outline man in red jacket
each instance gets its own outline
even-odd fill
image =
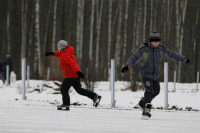
[[[64,74],[64,80],[61,86],[61,91],[63,104],[58,106],[58,110],[69,110],[70,103],[70,99],[68,91],[72,85],[76,91],[81,95],[86,96],[91,99],[93,100],[93,104],[96,108],[97,107],[101,99],[101,96],[91,91],[81,88],[80,78],[84,78],[84,74],[80,70],[75,57],[74,54],[74,48],[69,45],[68,44],[65,40],[61,40],[57,43],[58,49],[60,51],[50,52],[46,52],[46,56],[50,56],[51,55],[56,56],[60,58],[60,66]]]

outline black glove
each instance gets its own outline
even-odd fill
[[[127,72],[129,70],[128,66],[124,66],[121,71],[123,73]]]
[[[78,71],[77,74],[79,78],[84,78],[84,74],[82,72]]]
[[[54,57],[54,52],[46,52],[46,56],[48,56],[53,55]]]
[[[190,62],[191,61],[187,58],[185,58],[184,61],[184,63],[189,64]]]

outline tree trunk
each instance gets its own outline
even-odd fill
[[[122,61],[125,61],[125,59],[127,52],[126,54],[127,50],[126,52],[127,46],[127,32],[128,18],[129,2],[129,0],[126,0],[125,8],[125,12],[124,25],[124,41],[123,54]]]
[[[25,58],[26,50],[26,17],[27,9],[26,2],[23,0],[22,1],[22,18],[21,16],[22,20],[22,38],[21,53],[21,58]]]
[[[56,20],[57,16],[56,18],[57,10],[57,0],[55,0],[54,7],[53,21],[53,30],[52,43],[52,51],[55,51],[55,47],[56,41],[55,42],[56,38]]]
[[[182,8],[181,12],[182,10],[181,18],[181,22],[180,26],[181,24],[180,31],[180,41],[179,48],[179,52],[182,56],[182,50],[183,46],[182,41],[183,43],[183,35],[184,31],[182,30],[184,30],[184,26],[185,16],[187,4],[187,0],[184,1],[186,2],[180,2],[182,3],[181,6],[181,10]],[[178,73],[178,82],[182,81],[181,80],[181,62],[179,62]]]
[[[116,80],[118,80],[119,64],[121,63],[120,60],[121,57],[120,56],[121,49],[120,51],[121,47],[121,33],[122,19],[122,1],[120,0],[118,4],[119,4],[119,10],[118,21],[117,34],[115,52],[115,57],[116,71],[117,72],[116,75]]]
[[[108,44],[107,55],[108,67],[107,65],[108,71],[108,75],[110,75],[109,71],[111,58],[110,56],[111,54],[111,47],[112,33],[112,0],[109,1],[109,5],[108,20]],[[111,80],[109,78],[108,76],[108,80]]]
[[[90,38],[89,51],[89,60],[93,61],[93,33],[94,19],[94,14],[95,2],[96,1],[92,0],[91,14],[91,18],[90,29]]]
[[[42,75],[41,66],[41,62],[40,47],[40,33],[39,18],[39,12],[40,14],[39,9],[39,0],[36,0],[35,15],[35,56],[34,63],[35,61],[34,65],[34,69],[36,73],[37,71],[38,77],[41,77]]]
[[[84,11],[84,0],[78,0],[78,4],[77,19],[77,56],[78,60],[80,60],[82,56],[82,52],[83,38],[83,27]]]
[[[7,43],[8,47],[7,48],[9,49],[7,49],[9,53],[10,51],[10,38],[11,40],[10,33],[10,7],[11,3],[10,0],[8,0],[8,4],[7,17],[7,35],[8,43],[7,41],[8,45]]]
[[[146,40],[146,35],[145,37],[146,33],[146,15],[147,17],[146,13],[147,9],[147,4],[146,0],[144,0],[144,11],[143,9],[144,13],[144,17],[142,18],[144,18],[143,23],[143,42],[147,41]]]
[[[101,0],[100,11],[97,7],[97,20],[96,18],[97,22],[97,28],[96,26],[97,30],[97,34],[96,45],[96,60],[95,67],[98,72],[99,68],[99,43],[100,37],[101,23],[102,18],[103,4],[104,0]],[[98,3],[97,6],[98,8]],[[99,2],[98,0],[97,2]]]

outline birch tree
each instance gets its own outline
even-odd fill
[[[83,28],[84,14],[84,0],[78,0],[78,6],[77,17],[78,15],[77,20],[77,47],[78,59],[81,59],[82,54],[83,42]]]
[[[22,0],[22,13],[21,11],[22,15],[22,18],[21,16],[22,20],[21,19],[22,23],[22,38],[21,53],[21,58],[25,58],[26,46],[26,16],[27,8],[26,4],[24,0]]]
[[[97,25],[96,27],[97,29],[97,33],[96,46],[96,60],[95,67],[98,72],[99,64],[99,44],[100,36],[101,22],[102,17],[103,5],[104,0],[101,0],[100,3],[101,1],[100,9],[98,9],[98,4],[97,5],[97,16],[96,14],[97,18],[96,17]],[[99,0],[97,0],[97,4],[98,2],[99,4]]]
[[[122,3],[121,2],[123,1],[120,0],[118,4],[119,4],[119,10],[118,21],[117,34],[115,51],[115,56],[116,68],[117,68],[116,72],[118,72],[119,66],[120,63],[121,65],[120,58],[121,58],[120,55],[121,49],[120,51],[121,47],[121,32],[122,18]],[[116,73],[116,81],[118,78],[118,73]]]
[[[38,76],[41,77],[42,73],[41,68],[41,62],[40,47],[40,33],[39,18],[39,12],[40,14],[39,10],[40,12],[39,7],[39,0],[36,0],[35,11],[35,55],[34,64],[34,68],[35,72],[38,72]]]
[[[95,6],[95,2],[96,1],[92,0],[91,13],[91,17],[90,30],[90,36],[89,49],[89,59],[92,60],[93,60],[93,34],[94,20],[94,12],[95,8],[94,10]]]
[[[10,6],[10,0],[8,0],[8,4],[7,17],[7,35],[8,45],[7,43],[8,47],[8,52],[10,52],[10,38],[11,40],[10,33],[10,10],[9,12]]]
[[[52,51],[55,51],[55,47],[56,41],[55,42],[56,38],[56,20],[57,16],[56,18],[57,8],[57,0],[55,0],[54,7],[53,11],[54,9],[53,17],[53,30],[52,43]]]
[[[185,20],[185,16],[187,4],[187,0],[183,1],[185,2],[181,2],[181,11],[180,16],[181,14],[180,28],[180,36],[179,40],[180,38],[179,45],[179,53],[182,54],[182,50],[183,44],[182,45],[183,40],[183,36],[184,30],[183,32],[184,28],[183,30]],[[179,61],[178,72],[178,80],[180,83],[181,75],[181,64]]]
[[[128,21],[127,23],[128,19],[128,15],[129,5],[128,7],[129,3],[129,0],[126,0],[125,8],[125,12],[124,25],[124,43],[123,52],[122,61],[124,61],[127,53],[126,54],[127,44],[127,25]]]
[[[109,3],[109,8],[108,12],[109,10],[108,15],[108,43],[107,56],[107,60],[108,64],[107,68],[110,68],[110,62],[111,56],[110,58],[111,52],[111,47],[112,33],[112,1],[110,0]],[[108,70],[108,76],[110,74]]]

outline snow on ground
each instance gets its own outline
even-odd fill
[[[148,120],[141,120],[141,111],[137,109],[131,110],[100,109],[96,109],[92,108],[91,109],[85,108],[78,108],[72,107],[70,111],[57,111],[54,107],[44,106],[28,106],[17,103],[12,102],[9,104],[0,104],[0,132],[3,133],[173,133],[199,133],[200,128],[199,125],[200,121],[200,117],[199,112],[179,111],[166,111],[156,110],[152,112],[152,117]]]
[[[120,133],[147,133],[167,133],[171,132],[176,133],[199,133],[200,127],[199,125],[200,121],[200,115],[199,111],[188,111],[164,110],[152,109],[152,118],[146,121],[141,119],[141,111],[134,108],[143,95],[144,91],[133,92],[128,90],[125,90],[128,85],[128,82],[121,82],[119,81],[115,83],[116,93],[115,91],[116,108],[111,110],[110,106],[111,96],[108,82],[97,82],[95,92],[103,96],[99,108],[95,109],[92,105],[92,101],[86,97],[81,96],[72,89],[70,91],[71,101],[72,105],[69,111],[57,111],[56,106],[61,103],[61,94],[54,94],[59,87],[52,82],[47,82],[35,80],[30,80],[30,87],[26,92],[27,100],[20,100],[22,99],[20,87],[21,81],[14,82],[10,86],[6,87],[0,84],[0,132],[3,133],[66,133]],[[177,106],[184,109],[188,106],[198,110],[200,109],[200,92],[196,92],[196,84],[187,84],[177,83],[177,88],[176,93],[172,92],[173,88],[173,83],[169,83],[169,102],[170,106],[176,105]],[[154,108],[163,106],[164,102],[164,84],[161,82],[161,91],[159,96],[152,101]],[[75,103],[82,105],[80,106],[75,106]],[[32,91],[36,89],[37,91]]]
[[[61,100],[61,95],[59,94],[51,94],[60,91],[56,91],[54,90],[60,88],[52,82],[47,82],[39,80],[31,80],[30,82],[30,86],[27,90],[28,93],[26,93],[27,99],[26,101],[22,101],[21,90],[21,81],[14,82],[10,86],[6,87],[1,87],[3,86],[0,82],[0,101],[2,102],[11,101],[15,101],[20,102],[25,104],[38,105],[36,104],[43,105],[58,104],[62,103]],[[196,85],[195,83],[191,84],[187,84],[179,83],[176,84],[176,93],[172,92],[174,88],[173,83],[169,83],[169,90],[168,99],[169,107],[176,106],[180,108],[184,109],[187,107],[192,107],[192,109],[196,109],[199,110],[200,108],[200,91],[196,93]],[[125,90],[127,87],[129,83],[127,82],[123,82],[117,81],[115,84],[115,90],[116,107],[130,109],[136,106],[136,105],[142,96],[144,95],[144,91],[141,91],[133,92],[129,90]],[[106,108],[110,107],[111,99],[111,93],[109,87],[109,82],[97,82],[96,85],[95,92],[102,96],[101,107],[106,107]],[[72,87],[70,90],[71,104],[76,103],[91,107],[92,105],[92,100],[91,100],[86,97],[81,96],[78,94],[76,92]],[[162,83],[159,85],[161,86],[161,90],[159,95],[152,101],[152,103],[155,108],[164,106],[164,84]],[[42,90],[41,92],[35,91],[32,92],[33,89]],[[53,88],[45,87],[49,86]],[[84,89],[84,84],[83,87]]]

